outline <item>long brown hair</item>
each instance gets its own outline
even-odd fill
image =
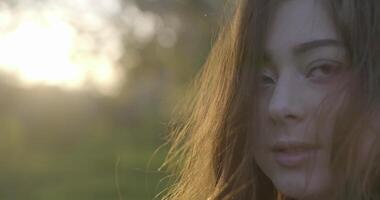
[[[286,199],[275,188],[254,162],[252,150],[252,133],[258,132],[257,115],[258,89],[257,82],[260,63],[263,56],[263,47],[268,23],[279,0],[237,0],[232,17],[225,22],[206,62],[194,82],[188,96],[171,123],[171,133],[169,139],[171,146],[165,166],[173,166],[174,183],[163,198],[169,200],[226,200],[230,199],[257,200]],[[379,179],[380,163],[377,130],[370,122],[374,120],[375,110],[379,108],[380,83],[380,0],[326,0],[326,4],[347,49],[351,68],[355,75],[350,87],[350,92],[336,120],[333,143],[332,162],[333,175],[339,179],[337,188],[334,194],[336,199],[374,199]],[[363,147],[363,132],[371,132],[372,142],[368,149],[367,164],[356,162],[360,156],[359,152]]]

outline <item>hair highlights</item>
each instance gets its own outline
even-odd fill
[[[265,38],[268,24],[279,0],[238,0],[232,18],[224,25],[202,70],[197,77],[185,102],[182,102],[179,114],[174,117],[170,138],[171,147],[166,164],[174,167],[175,183],[163,199],[170,200],[203,200],[236,200],[287,199],[276,190],[270,181],[255,164],[252,153],[252,135],[259,130],[257,120],[258,88],[256,83],[259,69],[264,54],[263,42]],[[380,0],[324,0],[348,51],[348,57],[354,76],[348,86],[351,90],[344,100],[343,106],[337,117],[334,133],[332,156],[333,175],[337,177],[337,189],[334,194],[337,199],[373,199],[376,192],[374,188],[379,180],[380,163],[378,141],[379,127],[374,120],[379,109],[380,71],[379,61],[380,57]],[[356,160],[360,158],[362,150],[368,156],[364,165]],[[372,138],[370,144],[364,142],[368,135]]]

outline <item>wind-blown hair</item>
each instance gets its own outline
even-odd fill
[[[223,26],[206,62],[194,82],[188,96],[171,123],[171,133],[168,140],[171,146],[165,166],[171,166],[175,177],[174,184],[168,190],[164,200],[262,200],[286,199],[273,185],[258,167],[253,158],[252,137],[258,130],[257,110],[259,95],[257,82],[264,51],[264,44],[268,24],[280,0],[237,0],[232,17]],[[374,199],[379,190],[380,150],[378,121],[374,121],[380,104],[380,0],[324,0],[325,4],[347,49],[350,68],[355,76],[348,84],[349,91],[339,112],[334,127],[332,158],[332,172],[337,188],[334,194],[336,199]],[[365,146],[366,152],[366,163],[358,162],[361,158],[360,153]],[[371,143],[364,143],[369,134],[371,138]]]

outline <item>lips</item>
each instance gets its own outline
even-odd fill
[[[279,141],[272,147],[272,151],[274,154],[274,158],[278,164],[284,167],[291,168],[298,167],[303,165],[307,163],[307,162],[319,148],[319,146],[315,144],[301,141]]]

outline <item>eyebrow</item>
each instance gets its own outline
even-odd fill
[[[341,48],[344,48],[344,46],[343,42],[335,39],[331,39],[327,38],[328,39],[317,39],[299,44],[292,48],[293,53],[296,55],[303,54],[313,49],[329,46],[333,46]],[[263,52],[263,61],[265,62],[269,62],[273,61],[273,59],[272,55],[269,50],[267,50]]]
[[[312,49],[318,48],[326,46],[331,46],[342,47],[344,46],[342,42],[335,39],[317,39],[319,40],[315,40],[299,44],[294,47],[293,50],[295,54],[301,54],[306,52]]]

